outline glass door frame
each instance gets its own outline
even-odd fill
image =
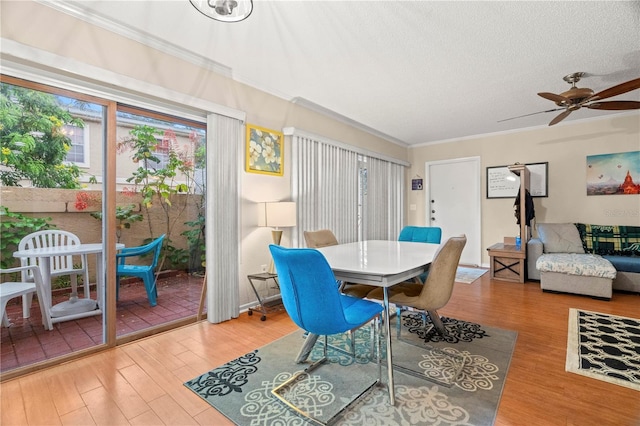
[[[48,84],[0,73],[0,82],[14,85],[55,95],[59,95],[92,103],[102,106],[104,118],[102,152],[102,204],[101,209],[103,219],[101,233],[103,248],[102,257],[103,265],[115,265],[116,259],[116,215],[115,217],[117,186],[116,176],[117,132],[117,113],[119,105],[126,105],[138,109],[149,108],[135,106],[136,102],[124,102],[120,100],[110,100],[100,96],[92,95],[56,86],[56,82]],[[103,268],[104,292],[104,308],[102,325],[103,343],[65,355],[49,359],[2,373],[0,380],[6,380],[70,360],[75,359],[173,328],[196,322],[198,318],[197,312],[183,318],[120,337],[116,337],[116,275],[115,268]],[[170,115],[163,111],[166,107],[161,106],[157,109],[162,116]],[[204,117],[201,122],[207,127]],[[77,90],[82,90],[81,84]]]

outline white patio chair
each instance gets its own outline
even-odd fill
[[[51,318],[47,311],[48,301],[46,291],[38,265],[20,267],[7,269],[0,269],[0,274],[19,273],[22,275],[27,274],[33,277],[33,281],[26,282],[22,281],[17,282],[13,281],[9,281],[0,283],[0,310],[2,326],[9,327],[10,323],[6,312],[6,308],[8,301],[16,297],[23,296],[23,302],[26,295],[33,295],[34,291],[38,296],[39,304],[41,312],[43,325],[48,331],[53,329]],[[23,317],[28,318],[25,313],[30,314],[30,309],[26,309],[23,304]],[[33,298],[29,297],[30,301]]]
[[[80,264],[74,265],[74,256],[70,255],[62,256],[55,256],[50,258],[50,278],[69,275],[72,291],[71,298],[78,297],[77,288],[77,275],[83,275],[84,298],[90,298],[90,293],[87,254],[79,255]],[[42,230],[30,234],[24,237],[19,243],[18,250],[22,250],[58,246],[81,245],[81,240],[74,234],[66,231],[58,230]],[[27,258],[21,258],[21,266],[37,265],[41,266],[37,257],[31,257]],[[23,271],[22,276],[22,282],[33,282],[34,279],[31,271]],[[33,292],[23,296],[23,306],[30,307]],[[48,287],[52,283],[43,283]]]

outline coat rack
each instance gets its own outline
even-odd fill
[[[515,164],[508,167],[509,171],[520,177],[519,200],[519,210],[520,236],[521,242],[519,248],[515,242],[515,238],[511,237],[505,237],[503,243],[498,243],[491,246],[487,249],[490,259],[490,274],[492,279],[524,283],[526,275],[526,254],[527,242],[530,237],[529,227],[526,224],[526,193],[528,189],[529,181],[529,171],[525,165],[521,164]]]
[[[520,225],[520,234],[522,250],[526,251],[526,244],[531,235],[530,231],[530,227],[526,225],[526,193],[529,188],[530,177],[530,173],[526,165],[516,163],[516,164],[508,166],[509,171],[520,177],[519,197],[520,203],[519,209],[520,215],[519,221]]]

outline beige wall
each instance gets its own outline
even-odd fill
[[[245,112],[247,123],[277,130],[292,127],[403,160],[407,159],[407,148],[391,143],[345,124],[266,93],[259,91],[198,66],[155,50],[37,3],[29,1],[1,1],[0,34],[4,38],[89,65],[184,94],[183,100],[200,99]],[[270,229],[257,227],[256,201],[290,200],[290,146],[285,146],[285,172],[283,177],[274,177],[256,174],[242,173],[240,296],[241,305],[256,299],[245,278],[247,274],[259,272],[261,265],[269,263],[268,245],[271,241]],[[284,231],[283,244],[289,244],[289,231]],[[244,169],[243,163],[237,166]]]
[[[248,123],[279,130],[285,127],[293,127],[403,160],[409,160],[413,165],[407,172],[407,183],[416,173],[424,177],[424,162],[429,161],[474,156],[482,157],[482,243],[485,248],[507,235],[514,235],[517,228],[513,217],[512,201],[504,199],[485,199],[484,171],[486,167],[516,163],[549,162],[549,198],[535,198],[538,222],[577,221],[606,224],[611,223],[638,224],[639,196],[619,196],[587,197],[585,189],[585,156],[594,154],[640,150],[639,116],[617,117],[538,129],[407,149],[269,94],[256,90],[191,63],[167,55],[34,2],[26,1],[1,1],[0,34],[5,38],[90,65],[184,94],[183,102],[193,98],[202,99],[245,112]],[[245,278],[246,274],[258,272],[261,265],[269,262],[268,245],[272,238],[268,229],[257,227],[256,202],[290,199],[290,146],[285,146],[285,176],[279,177],[242,173],[240,303],[244,304],[254,299]],[[415,204],[417,211],[406,209],[408,224],[424,224],[424,191],[412,191],[408,189],[406,205]],[[289,234],[286,230],[282,242],[289,245]],[[486,253],[483,263],[488,264]]]
[[[425,162],[475,156],[481,156],[482,219],[482,247],[486,248],[508,236],[517,235],[518,229],[513,213],[513,199],[486,199],[486,167],[523,163],[548,162],[548,179],[549,197],[534,199],[537,222],[578,222],[607,225],[614,224],[640,226],[640,195],[586,196],[586,156],[640,150],[640,114],[635,113],[590,120],[585,120],[503,134],[482,136],[472,139],[431,145],[410,149],[410,159],[412,166],[407,173],[407,180],[416,175],[425,176]],[[416,211],[408,211],[408,224],[423,225],[426,221],[424,191],[413,191],[409,188],[407,192],[407,204],[416,204]],[[483,250],[483,264],[488,265],[489,258]],[[634,182],[640,182],[640,176],[634,176]]]

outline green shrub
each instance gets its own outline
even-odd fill
[[[20,242],[24,237],[31,233],[41,230],[55,228],[55,225],[50,223],[51,217],[43,218],[38,218],[26,216],[20,213],[10,212],[8,208],[0,206],[0,268],[9,268],[20,265],[18,259],[13,257],[13,253],[17,250]]]

